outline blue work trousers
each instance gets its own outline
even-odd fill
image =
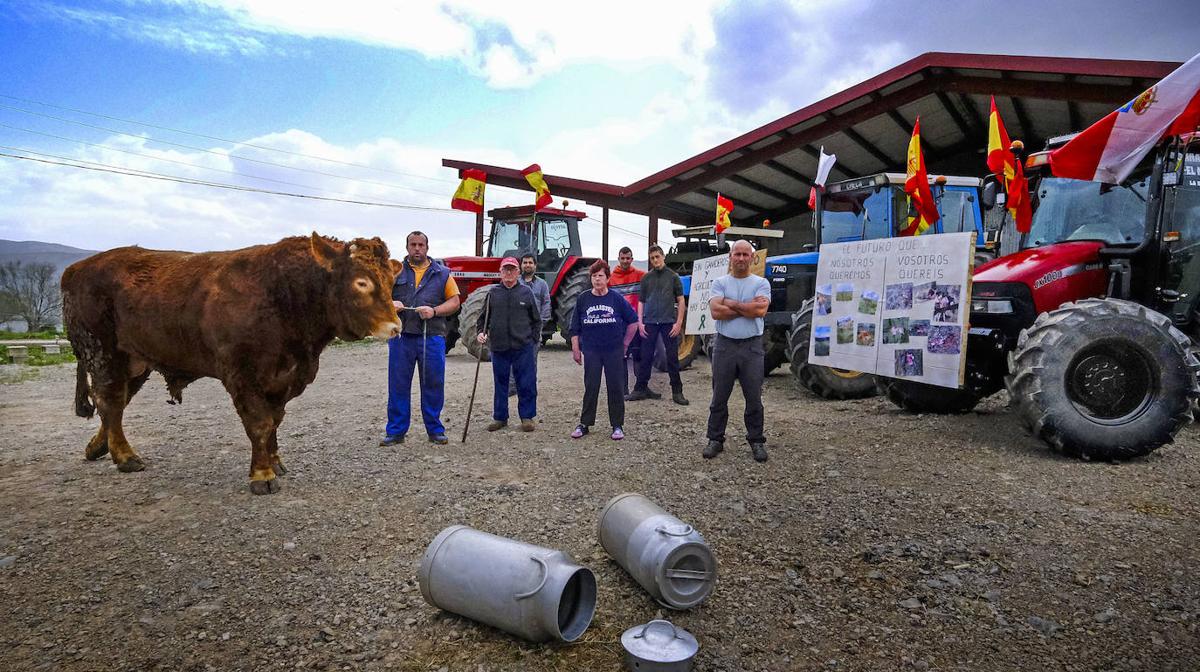
[[[389,339],[387,427],[385,432],[390,436],[404,436],[409,429],[411,417],[411,389],[414,370],[419,372],[421,410],[427,434],[432,436],[444,434],[445,430],[440,418],[444,402],[445,358],[445,339],[441,335],[427,336],[412,334],[403,334]]]
[[[491,358],[494,382],[494,395],[493,416],[495,420],[506,422],[509,418],[509,405],[508,392],[510,375],[515,375],[517,385],[518,407],[519,416],[522,420],[533,419],[536,415],[537,388],[536,371],[537,343],[531,342],[520,348],[491,352]]]

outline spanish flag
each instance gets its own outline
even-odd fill
[[[462,180],[453,197],[451,207],[455,209],[478,213],[483,212],[484,202],[484,194],[487,176],[484,171],[476,169],[464,169],[462,173]]]
[[[538,164],[532,164],[521,172],[536,193],[534,208],[535,211],[539,211],[550,205],[553,199],[548,186],[543,175],[542,170]]]
[[[924,160],[920,145],[919,116],[915,122],[907,156],[907,175],[905,183],[905,191],[908,195],[909,211],[914,212],[916,216],[908,216],[908,226],[900,232],[900,236],[914,236],[923,233],[939,219],[937,207],[930,188]]]
[[[999,115],[993,95],[991,102],[991,110],[989,120],[989,138],[987,152],[987,164],[989,168],[1001,182],[1007,196],[1006,207],[1014,221],[1018,232],[1025,233],[1029,232],[1031,227],[1032,213],[1027,181],[1023,173],[1023,168],[1012,152],[1009,137]]]
[[[730,219],[730,214],[734,207],[733,202],[729,199],[718,194],[717,200],[715,224],[714,233],[719,234],[731,226]]]

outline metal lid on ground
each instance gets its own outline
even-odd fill
[[[625,631],[621,637],[621,642],[627,654],[627,660],[631,662],[630,668],[639,670],[654,669],[690,669],[692,660],[700,648],[695,637],[685,630],[665,620],[653,620],[648,623],[635,626]],[[670,667],[660,666],[670,663],[679,665]]]

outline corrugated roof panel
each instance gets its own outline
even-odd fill
[[[746,206],[758,209],[773,209],[783,207],[787,202],[745,186],[736,183],[728,179],[722,179],[708,185],[708,188],[733,199],[735,203],[742,201]]]
[[[739,173],[747,178],[785,193],[793,194],[804,193],[804,198],[807,198],[808,185],[760,163]]]
[[[919,83],[924,77],[920,74],[914,74],[914,75],[904,78],[894,83],[881,88],[879,91],[880,95],[886,96]]]

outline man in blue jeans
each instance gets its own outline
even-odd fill
[[[415,230],[406,237],[407,255],[392,287],[393,304],[397,310],[402,324],[401,334],[389,340],[387,425],[386,434],[380,445],[390,446],[402,443],[409,428],[411,417],[411,387],[414,370],[419,370],[421,410],[425,428],[431,442],[441,444],[448,442],[440,416],[444,401],[446,319],[458,309],[460,301],[459,290],[448,268],[428,257],[428,236]]]
[[[489,345],[493,370],[494,390],[493,422],[487,427],[488,431],[497,431],[507,426],[509,417],[508,390],[510,375],[516,376],[518,408],[522,431],[534,431],[537,399],[536,370],[536,352],[540,339],[541,319],[537,301],[529,287],[518,282],[519,268],[517,260],[511,256],[501,260],[500,274],[501,282],[489,288],[486,306],[477,321],[477,343]]]
[[[640,359],[635,387],[626,399],[632,401],[660,398],[661,395],[649,389],[651,370],[657,344],[661,339],[666,355],[666,364],[672,391],[672,400],[677,404],[686,406],[690,403],[684,396],[678,361],[678,337],[683,331],[686,309],[681,280],[674,271],[666,267],[663,249],[657,245],[649,247],[649,258],[651,270],[644,274],[640,282],[638,310],[639,322],[638,334],[642,337]]]

